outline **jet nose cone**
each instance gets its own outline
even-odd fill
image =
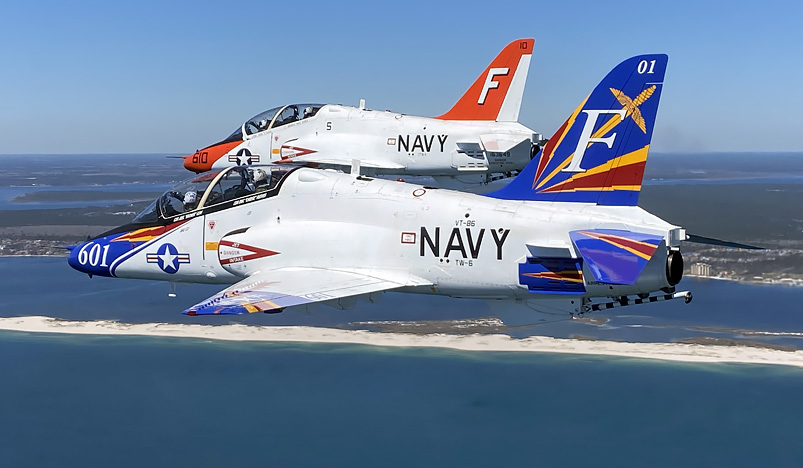
[[[184,156],[184,160],[183,164],[184,168],[190,171],[197,173],[201,173],[210,170],[211,165],[208,161],[208,152],[202,160],[202,156],[205,150],[198,150],[192,155]]]
[[[98,274],[94,271],[100,263],[99,260],[95,263],[95,267],[93,268],[89,259],[90,252],[96,255],[100,255],[102,247],[99,243],[90,241],[74,246],[70,251],[68,258],[68,264],[74,269],[81,272],[89,274]],[[95,252],[91,252],[93,247],[95,247]]]
[[[243,141],[234,141],[232,142],[219,143],[197,151],[193,155],[184,157],[184,166],[187,170],[198,173],[205,172],[211,170],[214,164],[223,157],[231,150],[241,144]]]
[[[77,261],[77,251],[79,246],[70,246],[73,247],[69,249],[70,253],[68,255],[68,264],[74,269],[79,270],[77,271],[82,271],[78,262]]]
[[[113,239],[119,236],[119,234],[102,238],[94,239],[73,247],[70,252],[68,258],[68,264],[76,270],[90,275],[107,276],[114,276],[112,269],[119,258],[129,252],[132,248],[131,243],[127,241],[113,241]]]

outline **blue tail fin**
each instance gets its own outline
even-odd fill
[[[637,204],[668,59],[664,54],[635,56],[622,62],[611,71],[571,115],[539,153],[518,176],[505,187],[486,196],[502,199],[591,203],[602,205],[633,206]]]

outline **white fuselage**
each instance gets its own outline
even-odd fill
[[[466,175],[519,170],[530,161],[534,132],[518,122],[458,121],[412,116],[384,111],[377,111],[338,105],[325,105],[314,116],[245,136],[244,141],[212,164],[214,169],[247,163],[244,155],[258,155],[259,164],[270,162],[313,162],[338,166],[350,166],[353,160],[358,160],[365,173],[429,175]]]
[[[116,267],[114,276],[187,282],[234,283],[260,270],[294,267],[314,267],[343,270],[372,268],[409,278],[407,290],[411,292],[486,298],[533,298],[533,294],[519,282],[518,265],[540,250],[567,250],[575,254],[568,232],[579,229],[623,229],[656,234],[672,240],[675,227],[637,207],[602,207],[589,204],[512,201],[379,179],[369,179],[336,172],[302,168],[287,175],[277,195],[251,201],[220,211],[207,214],[202,210],[186,214],[191,219],[177,228],[138,247],[136,253]],[[657,290],[667,285],[665,275],[666,245],[655,254],[635,284],[611,286],[586,281],[586,296],[616,296]],[[146,257],[167,241],[190,260],[175,274],[168,276]],[[236,246],[240,243],[277,253],[252,260],[234,257],[221,242]]]

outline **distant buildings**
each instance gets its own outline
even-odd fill
[[[706,263],[695,263],[691,265],[690,270],[691,275],[702,276],[711,276],[711,265]]]

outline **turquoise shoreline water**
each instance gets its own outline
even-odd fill
[[[391,349],[357,345],[246,343],[173,338],[86,336],[0,332],[0,466],[490,466],[531,465],[558,466],[799,466],[803,448],[799,441],[802,414],[803,370],[777,366],[663,363],[624,358],[458,351],[414,348]]]

